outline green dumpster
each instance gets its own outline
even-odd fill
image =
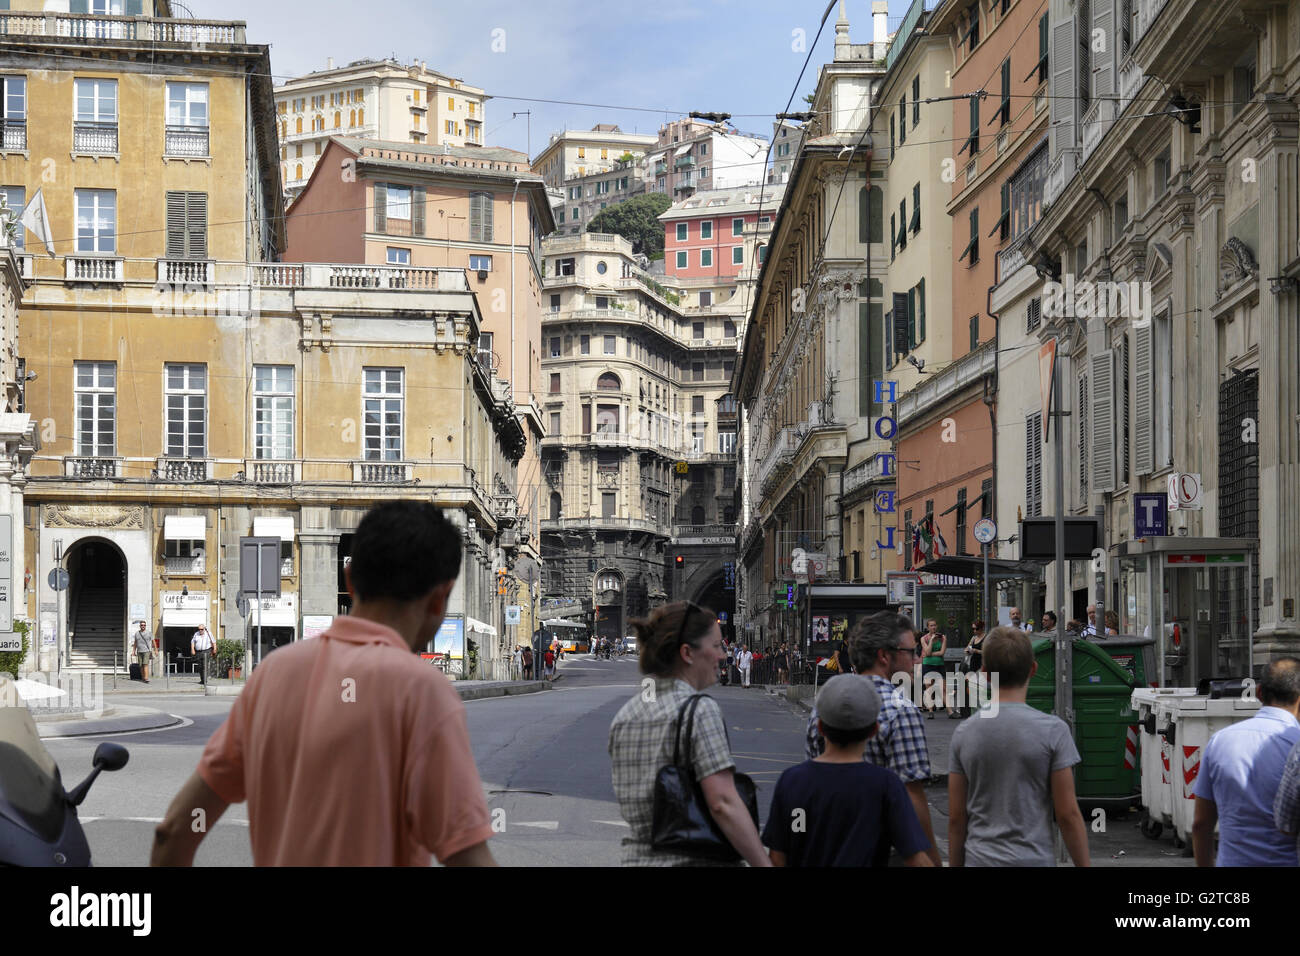
[[[1073,704],[1075,715],[1075,741],[1082,760],[1075,771],[1076,794],[1081,803],[1097,806],[1137,805],[1141,795],[1140,762],[1138,758],[1137,714],[1131,707],[1131,694],[1138,682],[1101,646],[1081,639],[1073,641]],[[1055,705],[1055,649],[1051,639],[1034,641],[1033,648],[1038,668],[1028,687],[1026,702],[1044,713],[1053,713]]]
[[[1090,641],[1094,645],[1103,649],[1122,667],[1133,677],[1137,687],[1156,686],[1155,638],[1132,635],[1118,635]]]

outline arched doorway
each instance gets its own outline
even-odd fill
[[[125,557],[117,545],[103,538],[83,538],[69,548],[64,564],[69,574],[68,623],[70,651],[69,666],[73,668],[101,668],[122,667],[129,661],[126,642],[127,628],[127,569]]]
[[[719,573],[709,579],[691,600],[699,606],[706,607],[718,614],[723,636],[730,640],[735,640],[734,618],[735,590],[725,588],[724,576]]]

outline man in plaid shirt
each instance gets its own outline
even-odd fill
[[[891,612],[882,612],[859,621],[847,637],[850,657],[856,673],[869,676],[882,701],[877,734],[867,741],[863,758],[874,764],[894,771],[904,784],[930,846],[927,852],[935,866],[942,866],[942,860],[935,844],[930,813],[924,790],[931,773],[923,720],[920,709],[891,683],[890,675],[900,672],[911,674],[914,670],[917,641],[910,618]],[[806,738],[806,754],[813,760],[825,750],[825,742],[818,730],[818,712],[815,702],[810,712]]]
[[[1300,742],[1296,743],[1287,760],[1273,807],[1275,824],[1282,833],[1295,836],[1300,840]],[[1300,852],[1300,842],[1298,842],[1298,852]]]

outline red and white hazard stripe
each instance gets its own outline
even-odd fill
[[[1139,740],[1137,725],[1132,725],[1127,728],[1126,744],[1124,760],[1124,765],[1125,769],[1136,769],[1137,765],[1138,739]]]
[[[1183,746],[1182,766],[1183,778],[1183,795],[1185,799],[1194,799],[1193,785],[1199,772],[1199,765],[1201,761],[1201,746]]]

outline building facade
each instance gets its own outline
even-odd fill
[[[740,275],[746,269],[746,240],[759,226],[770,227],[784,192],[784,187],[768,185],[726,190],[698,191],[689,198],[676,203],[658,218],[665,224],[665,274],[669,281],[688,280],[709,281],[735,289]]]
[[[656,137],[649,134],[626,133],[617,124],[598,124],[590,130],[564,130],[550,135],[548,143],[533,160],[532,167],[543,179],[548,187],[564,187],[572,179],[613,172],[620,163],[635,161],[639,163],[656,143]]]
[[[454,147],[483,146],[486,103],[490,97],[481,89],[466,85],[463,81],[429,69],[424,61],[405,65],[393,60],[359,60],[337,69],[331,57],[325,70],[288,80],[274,89],[280,141],[281,176],[288,196],[294,200],[306,185],[331,136]]]
[[[630,158],[617,160],[610,169],[602,169],[581,175],[575,174],[569,177],[560,189],[562,199],[556,204],[555,213],[558,235],[577,235],[585,229],[592,219],[605,209],[646,192],[644,154],[629,151]]]
[[[689,118],[670,122],[660,127],[657,142],[647,151],[646,166],[647,191],[665,193],[676,202],[702,190],[722,190],[764,183],[768,144],[766,138],[702,120]]]

